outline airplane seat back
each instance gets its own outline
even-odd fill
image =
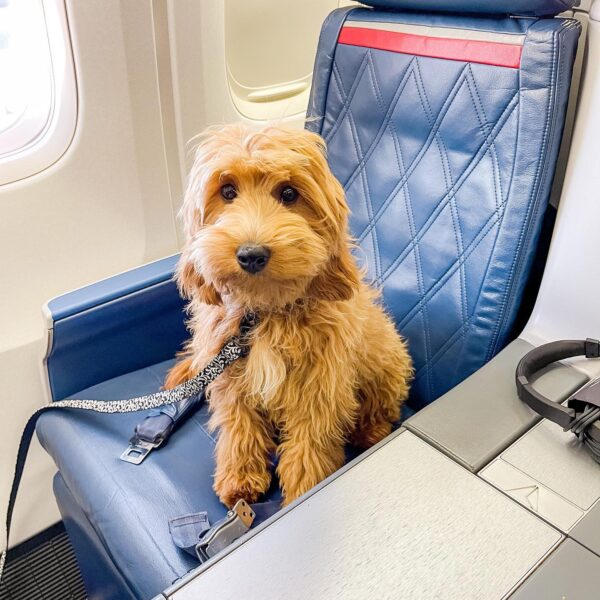
[[[416,410],[433,401],[485,364],[508,342],[528,278],[548,201],[561,139],[580,24],[573,19],[547,18],[573,5],[559,0],[508,1],[366,0],[373,8],[338,9],[331,14],[322,30],[315,67],[307,126],[327,140],[330,166],[343,185],[352,211],[351,228],[360,246],[359,255],[403,335],[407,338],[417,371],[409,404]]]

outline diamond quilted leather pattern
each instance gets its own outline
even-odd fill
[[[504,311],[514,288],[516,265],[522,265],[521,254],[532,254],[537,234],[533,235],[547,198],[540,203],[535,186],[540,186],[538,175],[549,136],[549,117],[552,107],[548,88],[538,95],[539,140],[532,140],[536,156],[525,156],[522,130],[524,87],[523,70],[417,56],[338,44],[331,60],[320,131],[327,142],[331,167],[345,188],[352,212],[350,227],[359,244],[358,259],[366,265],[373,284],[381,288],[384,302],[407,340],[417,369],[410,403],[417,409],[437,398],[486,362],[499,348],[510,327]],[[548,37],[546,60],[547,88],[554,86],[553,38]]]

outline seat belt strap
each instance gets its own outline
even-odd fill
[[[0,556],[0,580],[1,582],[8,549],[11,523],[16,499],[28,452],[38,419],[45,412],[63,409],[77,409],[109,414],[135,412],[158,408],[180,402],[190,397],[202,395],[208,385],[213,381],[232,363],[249,353],[248,334],[257,322],[254,313],[249,313],[244,318],[240,326],[240,334],[229,339],[218,353],[198,375],[174,388],[157,392],[152,394],[129,399],[108,401],[79,399],[71,399],[52,402],[40,408],[29,417],[20,439],[6,514],[5,535],[5,546]]]
[[[180,401],[160,407],[151,411],[142,422],[135,427],[133,436],[129,439],[129,445],[120,456],[121,460],[137,465],[141,464],[150,453],[166,443],[175,429],[204,404],[206,398],[204,392],[188,397]],[[240,336],[245,337],[255,326],[257,322],[257,315],[249,310],[244,316],[240,324]]]
[[[207,512],[202,510],[201,512],[188,514],[173,518],[169,520],[169,530],[172,540],[176,546],[196,558],[195,548],[198,543],[205,533],[211,528]]]
[[[253,527],[258,526],[280,510],[280,503],[276,501],[268,501],[248,505],[244,500],[239,500],[233,508],[221,519],[211,526],[206,511],[188,514],[174,518],[169,521],[169,530],[174,544],[201,562],[204,562],[232,543]]]
[[[204,404],[205,400],[205,393],[203,392],[176,403],[166,405],[160,408],[152,410],[143,421],[136,425],[133,436],[129,439],[129,445],[119,458],[123,461],[138,465],[146,458],[151,451],[161,446],[168,440],[175,429]]]

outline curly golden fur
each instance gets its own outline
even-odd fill
[[[390,433],[409,388],[413,370],[407,347],[378,302],[378,293],[363,282],[361,274],[350,252],[351,244],[347,226],[348,210],[343,190],[327,165],[324,141],[316,134],[271,126],[255,132],[240,124],[207,131],[199,143],[182,210],[186,239],[176,276],[181,291],[188,299],[192,337],[179,361],[167,376],[166,387],[173,387],[196,374],[232,335],[236,334],[243,314],[250,309],[259,314],[259,324],[253,332],[250,355],[232,365],[208,388],[212,428],[219,430],[214,488],[222,502],[231,507],[239,498],[255,502],[270,487],[272,456],[278,454],[277,472],[286,504],[291,502],[344,464],[344,445],[348,440],[361,447],[371,446]],[[253,274],[243,271],[235,256],[240,246],[250,243],[268,248],[271,255],[264,270]],[[288,186],[299,194],[294,203],[282,203],[280,194]],[[223,198],[223,186],[234,186],[235,199]]]

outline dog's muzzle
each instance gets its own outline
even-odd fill
[[[263,270],[266,266],[269,260],[271,254],[269,248],[253,244],[247,244],[241,246],[237,249],[236,256],[238,263],[242,269],[249,273],[254,274]]]

